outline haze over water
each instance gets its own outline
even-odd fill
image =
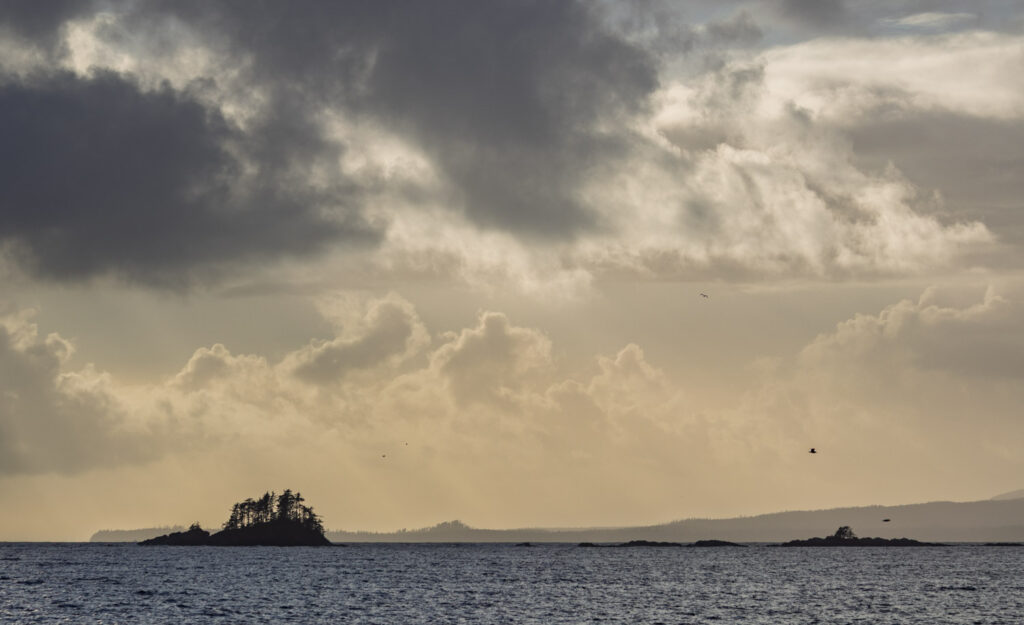
[[[359,623],[389,625],[400,623],[445,624],[449,623],[556,624],[570,623],[675,624],[749,623],[769,625],[852,624],[960,624],[1015,625],[1024,613],[1024,549],[971,546],[923,548],[647,548],[587,549],[565,544],[518,547],[511,545],[357,545],[335,548],[144,548],[128,544],[0,544],[0,623]]]

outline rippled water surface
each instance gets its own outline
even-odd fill
[[[782,548],[762,546],[712,549],[670,548],[587,549],[569,545],[357,545],[333,548],[293,548],[141,547],[130,544],[74,544],[0,543],[0,622],[5,623],[535,623],[661,623],[868,624],[941,623],[1024,624],[1024,548],[967,546],[920,548]]]

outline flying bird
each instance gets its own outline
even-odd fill
[[[887,518],[883,519],[882,521],[887,523],[891,521],[891,519]]]
[[[817,452],[815,448],[811,448],[808,453],[814,454],[818,453]]]
[[[700,296],[703,298],[708,298],[710,297],[706,294],[702,292],[701,291]]]

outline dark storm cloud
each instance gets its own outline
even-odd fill
[[[826,36],[846,35],[860,37],[870,36],[876,32],[878,18],[893,17],[894,11],[887,5],[874,6],[870,4],[851,2],[844,0],[775,0],[774,11],[790,24],[797,27],[798,39]]]
[[[103,3],[55,2],[7,2],[0,13],[8,29],[34,40],[60,36],[62,23],[102,9],[112,16],[92,33],[118,47],[128,32],[152,47],[155,58],[170,56],[184,28],[203,40],[222,65],[183,89],[142,89],[131,76],[100,72],[84,76],[51,72],[48,76],[0,81],[0,185],[0,245],[34,275],[66,281],[111,274],[153,284],[182,284],[234,263],[313,253],[337,243],[373,240],[380,232],[360,218],[366,192],[392,192],[336,173],[328,184],[311,184],[311,172],[334,166],[347,147],[329,136],[322,123],[325,110],[382,125],[422,148],[448,183],[443,201],[478,225],[508,230],[523,236],[571,237],[597,224],[576,193],[586,177],[628,151],[633,139],[618,121],[643,109],[658,80],[655,57],[612,33],[598,5],[570,2],[441,0],[437,2],[181,2],[109,0]],[[251,87],[260,104],[243,132],[207,106],[225,89]]]
[[[760,27],[748,12],[742,11],[725,20],[708,22],[706,31],[712,43],[719,44],[749,45],[761,41],[763,33]]]
[[[65,21],[94,10],[94,3],[87,0],[6,0],[0,4],[0,29],[9,29],[21,36],[31,40],[49,45],[55,43],[57,32]]]
[[[640,109],[658,82],[653,57],[607,31],[595,5],[571,2],[442,0],[435,2],[379,2],[375,3],[289,2],[210,3],[154,2],[142,4],[133,19],[143,21],[169,13],[201,30],[210,41],[228,41],[236,56],[253,59],[253,80],[273,90],[277,102],[311,115],[327,107],[345,109],[349,114],[371,116],[421,145],[455,187],[456,199],[473,222],[527,234],[570,235],[593,224],[591,217],[575,199],[575,189],[590,168],[628,145],[620,131],[597,133],[594,125]]]
[[[267,128],[251,137],[238,137],[219,115],[207,110],[186,95],[167,89],[144,93],[131,80],[113,73],[101,73],[87,79],[64,73],[0,85],[0,242],[11,244],[25,267],[37,275],[60,280],[75,280],[109,272],[145,282],[181,283],[191,271],[220,263],[310,252],[332,240],[360,234],[361,224],[343,219],[327,220],[317,213],[319,198],[291,189],[274,176],[279,167],[260,161],[260,140],[274,142]],[[237,184],[240,165],[224,146],[234,140],[255,157],[264,170],[256,187],[240,188]]]
[[[849,16],[844,0],[780,0],[779,5],[780,9],[784,15],[809,25],[827,29],[835,28],[841,25]]]

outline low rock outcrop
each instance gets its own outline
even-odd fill
[[[717,540],[700,540],[689,546],[702,548],[725,547],[746,547],[746,545],[727,541]]]
[[[804,540],[793,540],[782,544],[783,547],[872,547],[884,546],[905,547],[943,546],[939,543],[923,542],[906,538],[887,539],[883,538],[857,538],[849,526],[842,526],[832,536],[824,537],[817,537]]]

